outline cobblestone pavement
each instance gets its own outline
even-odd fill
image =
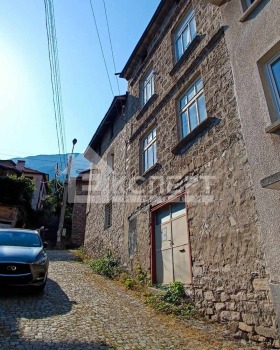
[[[112,282],[92,273],[88,267],[74,260],[70,253],[66,251],[49,251],[50,263],[49,279],[44,293],[39,295],[20,292],[2,292],[0,296],[0,350],[13,349],[23,350],[28,349],[76,349],[80,350],[91,349],[158,350],[162,349],[215,350],[238,350],[257,349],[233,340],[223,338],[220,326],[209,325],[195,320],[193,326],[184,326],[177,321],[169,318],[157,315],[133,295]]]

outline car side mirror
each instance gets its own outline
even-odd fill
[[[48,247],[48,243],[46,242],[44,242],[43,245],[44,248],[47,248]]]

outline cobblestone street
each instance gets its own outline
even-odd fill
[[[74,260],[70,253],[66,251],[49,251],[50,262],[49,279],[44,293],[38,295],[20,292],[8,293],[1,293],[0,300],[0,350],[17,349],[21,350],[30,349],[129,349],[161,350],[159,349],[219,350],[258,349],[240,342],[224,338],[219,325],[214,326],[198,321],[194,321],[194,327],[187,327],[172,319],[157,315],[134,296],[119,287],[115,283],[93,274],[88,267]]]

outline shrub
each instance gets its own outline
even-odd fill
[[[164,296],[164,301],[165,301],[172,304],[177,305],[181,304],[182,300],[183,300],[187,297],[186,296],[183,283],[178,281],[176,282],[170,283],[167,288],[166,294]]]
[[[111,279],[114,279],[121,274],[122,270],[120,262],[112,253],[112,252],[108,251],[108,252],[103,258],[95,260],[90,260],[89,264],[93,271],[99,274],[107,277]]]
[[[161,289],[166,290],[166,293],[162,295],[155,295],[145,298],[145,302],[151,306],[157,311],[167,314],[172,314],[178,316],[184,317],[194,315],[196,312],[195,307],[188,302],[187,298],[185,293],[184,286],[181,282],[174,282]]]

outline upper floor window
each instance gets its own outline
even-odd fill
[[[156,139],[156,128],[153,128],[147,135],[143,140],[142,148],[143,152],[143,172],[145,172],[154,165],[157,161]]]
[[[271,59],[266,65],[267,74],[269,81],[269,85],[272,96],[276,111],[276,116],[277,114],[278,119],[280,119],[280,53],[279,53]]]
[[[179,102],[179,111],[181,131],[181,138],[185,137],[203,121],[207,118],[207,115],[205,103],[205,98],[203,92],[203,83],[201,78],[199,77],[187,90]]]
[[[141,91],[142,99],[141,97],[142,106],[144,106],[152,96],[154,93],[154,71],[152,70],[150,70],[144,77],[142,80],[141,85]]]
[[[197,33],[196,32],[196,26],[194,10],[190,10],[185,18],[181,24],[177,29],[175,33],[175,47],[176,61],[178,61],[190,44],[195,37]]]

